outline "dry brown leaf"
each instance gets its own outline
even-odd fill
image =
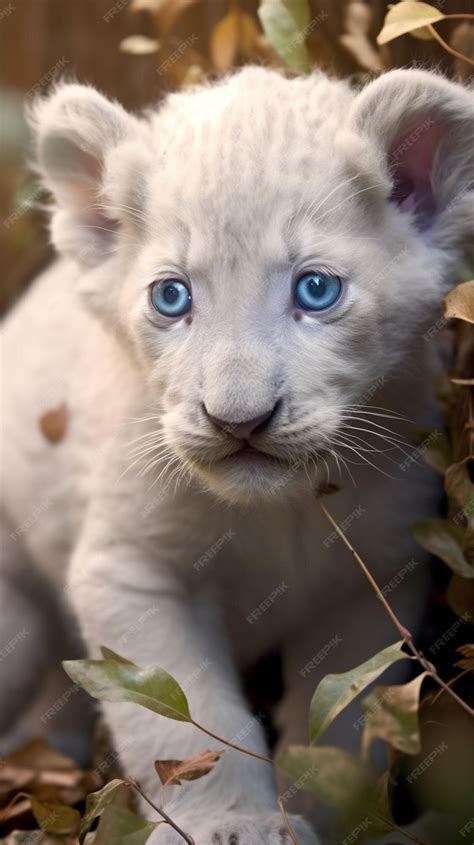
[[[459,668],[471,671],[474,671],[474,644],[466,644],[456,649],[463,656],[462,660],[456,662],[455,665]]]
[[[470,323],[474,323],[474,280],[470,280],[462,283],[456,286],[447,296],[444,301],[445,308],[444,315],[447,318],[454,318],[461,319]]]
[[[17,818],[30,811],[30,802],[24,791],[43,802],[57,802],[71,806],[84,799],[89,792],[97,790],[102,784],[101,778],[94,772],[81,770],[73,760],[49,747],[44,739],[35,739],[7,757],[0,768],[0,816],[10,804],[9,818]]]
[[[224,72],[229,70],[239,58],[250,58],[258,51],[261,32],[256,22],[252,16],[235,8],[219,21],[212,31],[210,43],[210,53],[212,61],[217,70]]]
[[[52,443],[57,443],[61,441],[65,435],[68,423],[68,410],[66,404],[63,403],[57,407],[43,414],[39,419],[39,426],[44,437]]]
[[[182,780],[189,781],[198,779],[206,775],[213,769],[224,752],[223,750],[217,751],[206,750],[184,760],[157,760],[155,763],[155,768],[162,784],[163,788],[172,785],[181,785]]]

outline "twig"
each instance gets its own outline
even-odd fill
[[[280,796],[278,799],[278,803],[283,820],[286,828],[292,840],[295,845],[299,845],[299,841],[296,836],[296,835],[291,827],[288,817],[285,810],[282,797]]]
[[[436,30],[431,24],[427,24],[427,27],[431,34],[446,51],[450,54],[456,58],[466,62],[470,65],[474,67],[474,60],[457,51],[448,44],[439,34]]]
[[[131,780],[125,782],[125,784],[134,788],[149,805],[162,817],[164,821],[178,833],[188,845],[196,845],[194,839],[183,831],[170,817],[164,810],[155,805],[147,795],[143,791],[136,781]]]
[[[470,19],[474,20],[474,14],[468,13],[455,13],[457,14],[452,14],[444,15],[444,19]]]
[[[391,830],[399,833],[418,845],[430,845],[430,844],[411,833],[400,827],[391,819],[387,819],[386,817],[373,813],[375,820],[386,825],[391,828]]]
[[[322,502],[318,499],[319,506],[343,542],[349,550],[372,587],[377,597],[381,602],[396,628],[407,646],[423,668],[443,690],[451,695],[466,712],[472,717],[474,716],[474,710],[464,701],[440,678],[433,664],[429,662],[414,644],[411,632],[401,623],[383,595],[378,585],[360,556],[353,547],[342,530]]]
[[[217,735],[193,720],[191,720],[193,725],[200,730],[212,738],[225,745],[255,758],[269,763],[273,765],[274,761],[269,757],[242,747]]]

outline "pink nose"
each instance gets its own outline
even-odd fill
[[[209,418],[218,428],[240,440],[245,440],[258,428],[263,426],[270,418],[273,414],[274,408],[265,412],[257,417],[245,421],[237,422],[226,421],[212,415],[208,414]]]

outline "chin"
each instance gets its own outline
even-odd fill
[[[238,454],[210,465],[193,465],[194,472],[209,492],[226,501],[239,504],[246,504],[256,501],[277,501],[287,498],[293,498],[309,493],[311,476],[306,472],[302,461],[281,461],[264,455],[254,454],[250,459],[241,457]]]

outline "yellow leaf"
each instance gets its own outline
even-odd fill
[[[225,72],[229,70],[239,58],[250,58],[254,53],[261,33],[253,17],[249,14],[240,12],[237,8],[230,11],[215,27],[211,35],[210,48],[210,53],[213,64],[218,70]]]
[[[461,319],[470,323],[474,323],[474,280],[470,280],[462,283],[456,286],[447,296],[444,301],[445,307],[444,317],[448,318],[454,318]]]
[[[428,24],[432,24],[444,19],[445,15],[429,4],[412,0],[405,0],[390,8],[385,18],[384,25],[381,31],[377,37],[377,44],[384,44],[404,34],[420,29]]]

